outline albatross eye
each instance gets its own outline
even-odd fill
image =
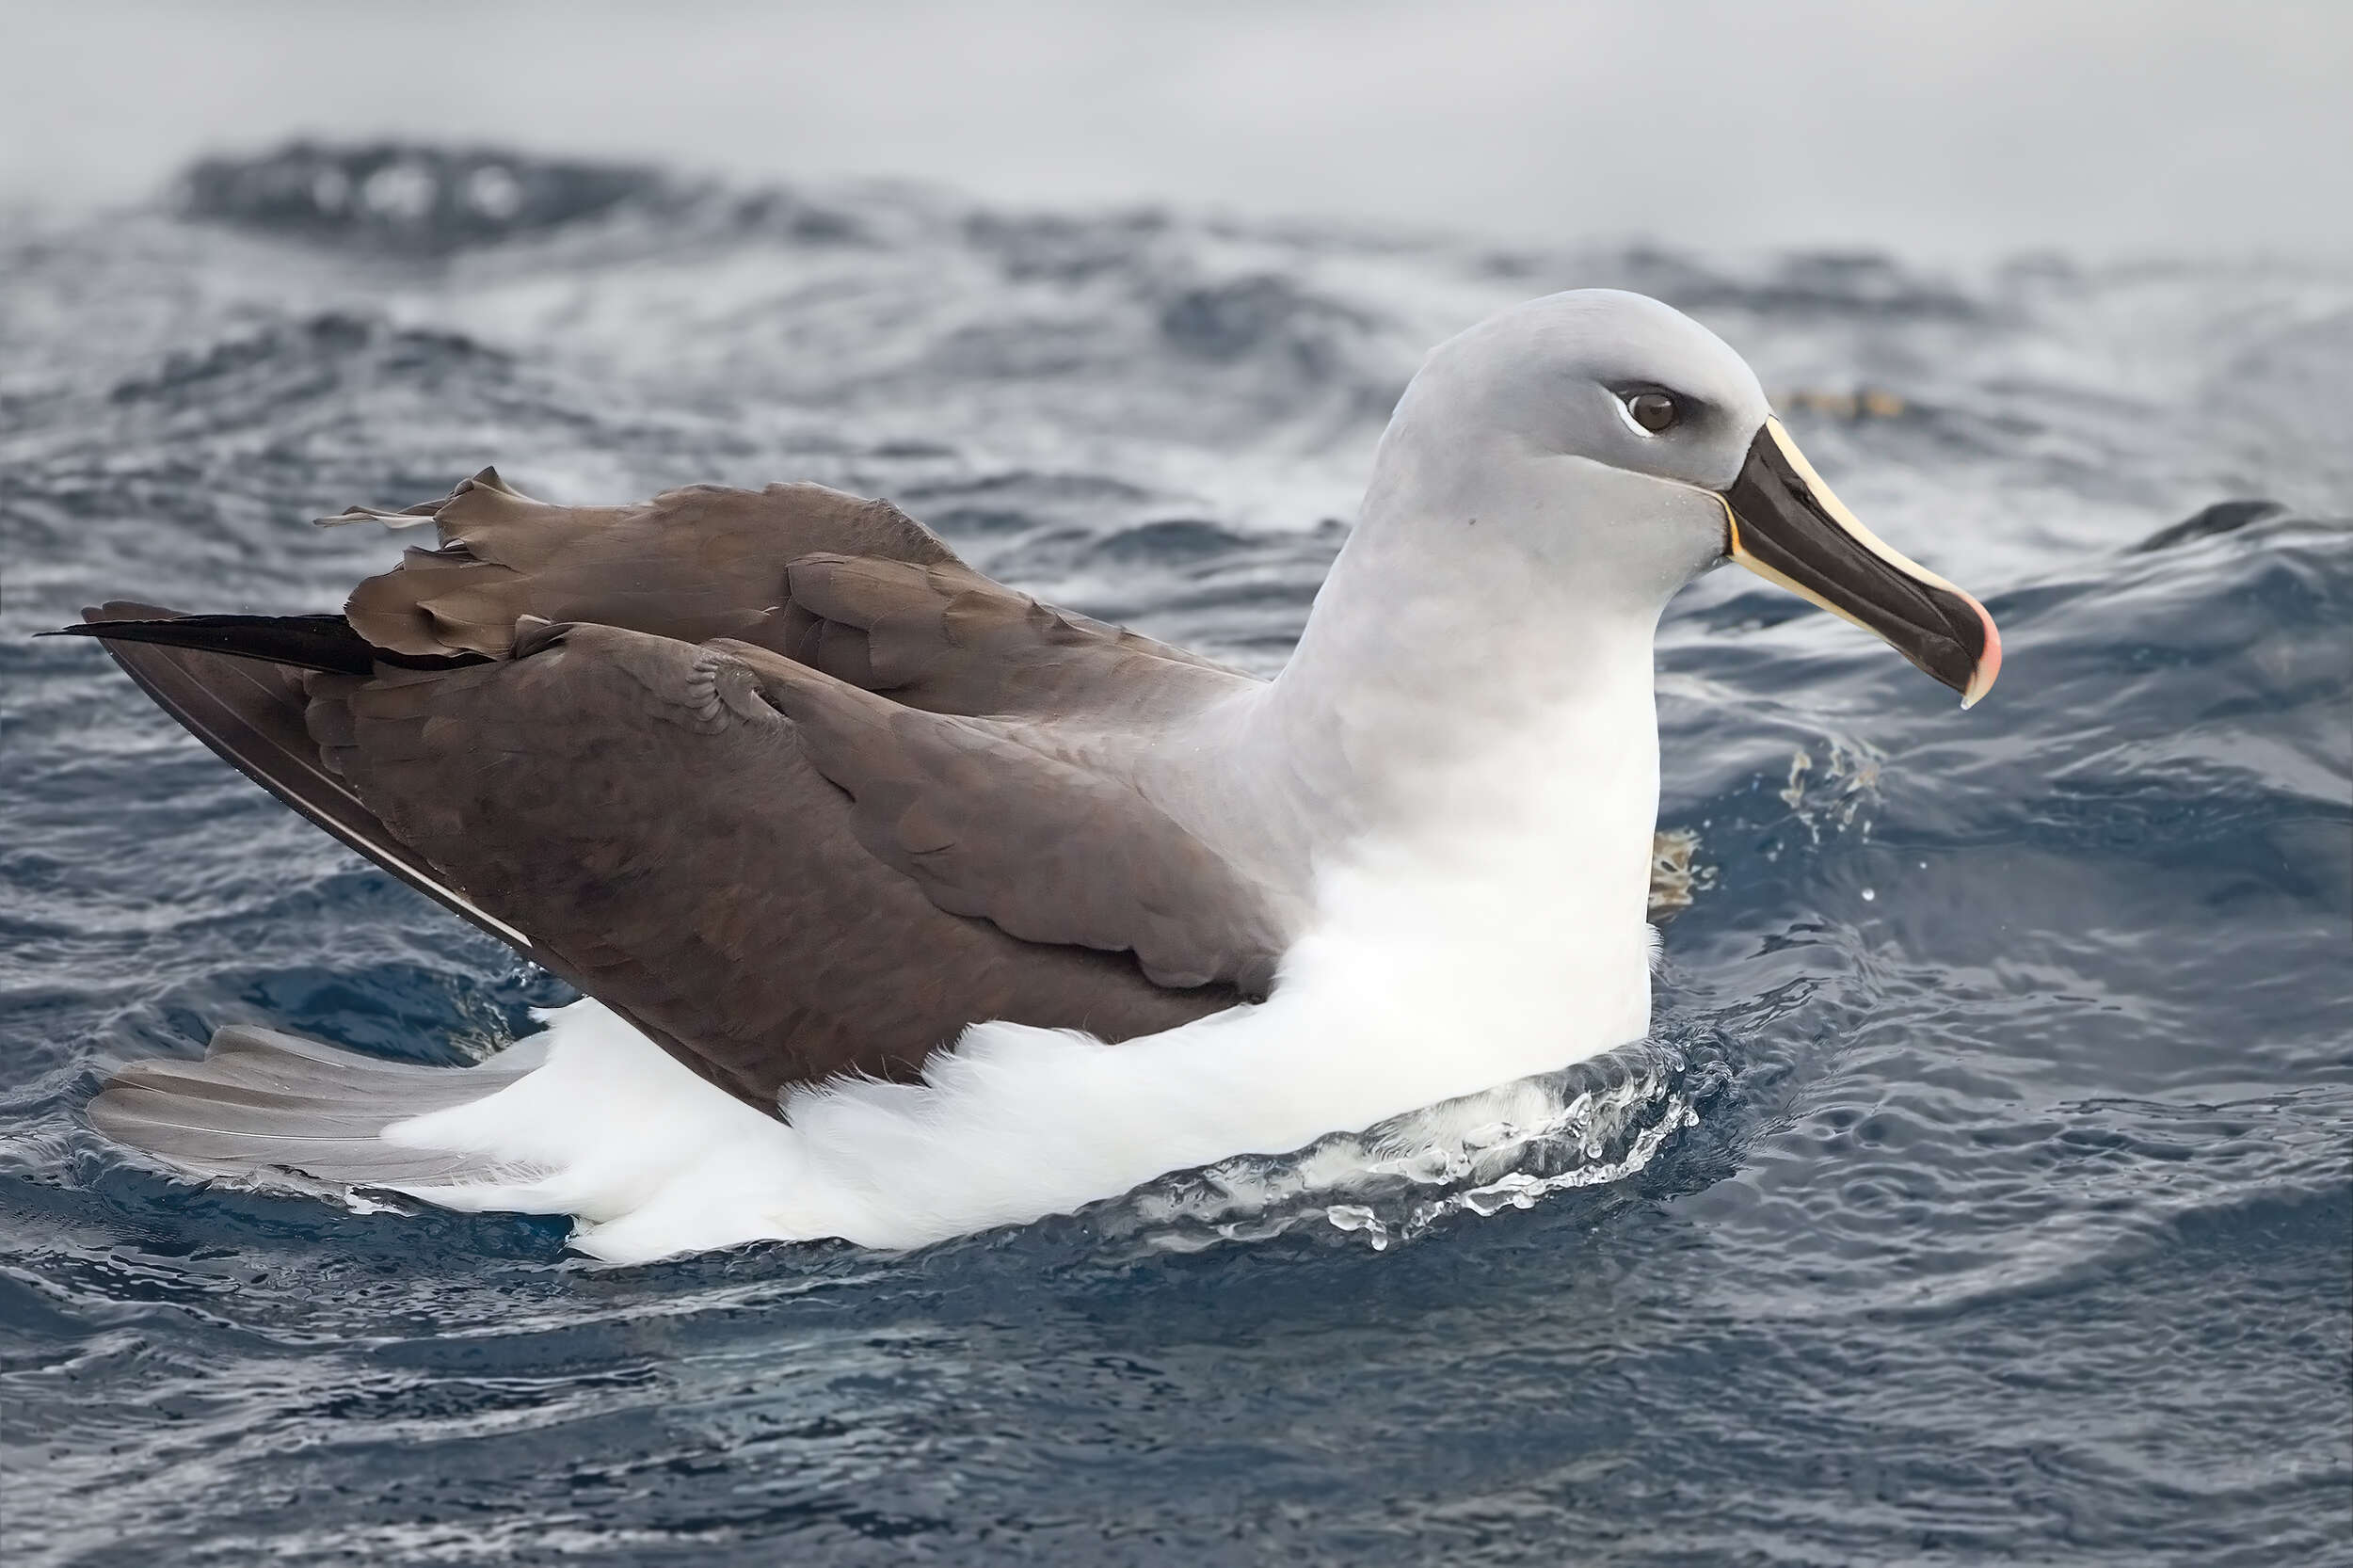
[[[1653,434],[1662,433],[1676,424],[1681,418],[1682,410],[1673,397],[1664,392],[1650,391],[1628,394],[1625,399],[1625,406],[1634,422],[1642,429]]]

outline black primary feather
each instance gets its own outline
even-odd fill
[[[414,655],[376,647],[360,635],[341,614],[274,616],[241,615],[197,615],[164,618],[90,621],[38,635],[86,635],[111,641],[145,643],[255,659],[304,669],[366,677],[379,664],[416,670],[451,669],[490,662],[479,654]]]

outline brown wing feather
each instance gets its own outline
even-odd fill
[[[981,576],[897,508],[811,485],[681,488],[632,506],[563,508],[525,498],[488,469],[440,501],[364,518],[437,527],[440,545],[359,586],[346,611],[355,632],[407,655],[481,654],[497,662],[460,670],[303,677],[247,659],[150,645],[109,646],[136,680],[205,742],[322,827],[619,1012],[687,1064],[753,1103],[773,1108],[779,1088],[848,1071],[902,1076],[970,1022],[996,1016],[1126,1039],[1203,1016],[1264,988],[1272,951],[1220,866],[1128,792],[1026,751],[995,756],[922,725],[922,709],[1152,726],[1249,685],[1249,678],[1113,627],[1056,612]],[[692,645],[726,636],[789,670],[778,650],[862,690],[911,726],[896,750],[865,758],[863,809],[811,762],[813,729],[839,727],[846,709],[805,707],[811,736],[758,696],[744,665]],[[892,787],[910,805],[879,831],[873,800]],[[949,819],[960,848],[944,856],[925,836]],[[1158,872],[1134,857],[1146,839],[1174,857]],[[101,615],[168,615],[124,604]]]
[[[885,501],[868,501],[812,484],[772,485],[760,492],[697,485],[621,507],[561,507],[524,497],[487,469],[440,500],[395,512],[358,508],[325,522],[368,520],[437,528],[440,549],[408,551],[398,568],[361,583],[345,606],[352,627],[375,645],[408,654],[508,652],[520,617],[605,624],[696,644],[724,636],[769,648],[906,705],[941,712],[1070,715],[1116,707],[1124,723],[1151,722],[1251,682],[1250,678],[1188,652],[1099,622],[1047,607],[972,570],[930,531]]]
[[[301,674],[281,665],[242,657],[152,644],[106,642],[105,650],[145,693],[207,746],[310,821],[415,888],[545,966],[551,959],[528,939],[466,900],[389,829],[328,767],[305,726],[307,697]],[[135,601],[116,600],[84,611],[86,623],[177,618],[177,612]]]
[[[357,508],[327,522],[366,520],[436,526],[440,549],[408,551],[399,568],[361,583],[345,607],[353,627],[376,645],[407,653],[466,651],[503,656],[512,646],[515,623],[523,616],[608,624],[695,643],[724,634],[763,644],[780,626],[788,564],[812,552],[833,551],[928,564],[956,559],[937,537],[887,502],[865,500],[812,484],[778,484],[758,491],[700,485],[666,492],[646,503],[612,507],[565,507],[530,499],[486,469],[441,500],[397,514]]]
[[[528,935],[586,990],[622,1008],[688,1065],[748,1101],[773,1110],[779,1088],[847,1072],[904,1077],[972,1021],[996,1017],[1123,1039],[1198,1017],[1237,1000],[1231,988],[1161,989],[1123,954],[1023,942],[985,920],[948,913],[859,843],[849,799],[814,768],[794,724],[760,697],[749,670],[726,654],[606,626],[529,627],[508,661],[454,671],[312,678],[312,728],[325,761],[378,819],[468,900]]]
[[[899,704],[940,713],[1049,716],[1064,721],[1113,710],[1124,726],[1149,726],[1257,682],[1252,678],[1189,652],[1090,618],[1054,609],[977,573],[959,561],[930,562],[813,552],[791,563],[785,637],[744,639],[782,652],[855,686],[886,694]]]
[[[993,721],[911,710],[756,647],[722,641],[711,646],[740,660],[758,680],[763,696],[798,727],[805,752],[819,773],[852,797],[851,824],[867,850],[917,884],[936,905],[960,915],[980,916],[1026,941],[1133,951],[1145,974],[1163,986],[1187,987],[1216,982],[1262,997],[1270,987],[1284,940],[1265,892],[1126,782],[1035,748]]]

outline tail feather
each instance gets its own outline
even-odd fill
[[[476,1152],[399,1145],[383,1140],[384,1128],[411,1117],[471,1104],[509,1086],[544,1063],[545,1047],[527,1042],[472,1068],[433,1067],[380,1061],[277,1032],[232,1025],[216,1032],[204,1062],[148,1061],[124,1068],[88,1105],[90,1124],[106,1136],[202,1175],[260,1179],[291,1175],[335,1186],[410,1190],[467,1182],[509,1181],[533,1176]]]

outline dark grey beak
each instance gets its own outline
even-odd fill
[[[1817,474],[1776,419],[1769,417],[1755,437],[1737,478],[1722,495],[1728,520],[1727,554],[1731,559],[1887,641],[1914,664],[1961,695],[1963,708],[1973,706],[1993,684],[2001,664],[2000,634],[1978,600],[1891,548],[1857,520]]]

